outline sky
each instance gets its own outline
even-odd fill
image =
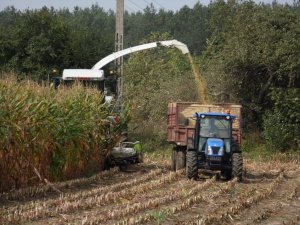
[[[64,8],[68,8],[72,10],[76,5],[82,8],[89,7],[94,4],[97,4],[107,10],[111,9],[115,10],[116,4],[116,0],[0,0],[0,11],[9,6],[13,6],[17,9],[21,10],[28,9],[39,9],[45,6],[49,7],[53,6],[56,9]],[[131,12],[142,11],[145,7],[151,3],[158,9],[161,8],[174,11],[178,10],[186,5],[192,8],[199,0],[125,0],[125,10]],[[278,3],[287,3],[292,4],[294,0],[277,0]],[[200,3],[204,5],[209,4],[210,0],[201,0]],[[262,0],[265,4],[266,3],[271,3],[273,0]],[[254,0],[258,3],[258,2],[262,1],[260,0]]]

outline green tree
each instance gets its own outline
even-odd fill
[[[0,60],[1,58],[0,67],[4,70],[13,70],[18,73],[26,74],[38,80],[46,80],[51,74],[52,69],[58,69],[60,73],[65,68],[90,68],[100,59],[113,52],[114,38],[114,20],[115,15],[112,11],[106,12],[100,7],[95,5],[90,8],[83,9],[76,7],[73,12],[64,9],[59,11],[45,7],[40,10],[27,10],[23,12],[16,12],[14,8],[9,8],[0,13],[0,18],[5,18],[0,23]],[[15,18],[14,22],[11,18]]]
[[[136,53],[131,55],[125,67],[125,94],[127,101],[131,102],[132,110],[132,119],[129,125],[129,129],[138,137],[151,143],[151,150],[165,142],[166,128],[166,115],[168,102],[172,101],[194,101],[197,97],[197,93],[188,59],[177,49],[170,49],[163,47]],[[162,34],[153,33],[142,43],[147,43],[156,40],[167,40],[171,38],[167,33]]]
[[[20,16],[21,12],[17,10],[17,9],[12,6],[10,7],[6,7],[4,10],[0,11],[0,26],[6,27],[10,27],[15,25],[17,18]]]
[[[209,31],[207,28],[208,22],[210,17],[210,13],[208,7],[201,5],[198,1],[192,9],[187,6],[182,7],[178,12],[176,12],[173,19],[174,21],[172,25],[172,30],[171,34],[177,39],[187,44],[193,54],[199,55],[205,48],[206,44],[206,40],[209,35]]]
[[[292,7],[279,5],[257,5],[252,2],[247,2],[241,3],[231,2],[225,3],[221,1],[211,5],[215,12],[223,12],[224,21],[218,21],[221,15],[217,14],[212,16],[211,22],[212,36],[208,42],[208,46],[203,58],[203,65],[204,72],[209,88],[213,93],[226,92],[231,96],[231,101],[239,102],[244,105],[247,125],[260,126],[264,111],[272,107],[273,103],[269,96],[270,91],[272,87],[292,88],[299,85],[300,47],[299,39],[300,35],[300,16]]]
[[[264,137],[266,138],[267,142],[272,149],[278,149],[284,151],[291,149],[300,149],[300,142],[299,138],[300,134],[300,88],[291,88],[287,90],[283,89],[272,89],[271,97],[274,102],[274,106],[272,110],[266,112],[263,125],[264,129]]]
[[[60,66],[64,61],[64,54],[68,40],[67,34],[68,32],[64,22],[59,18],[58,18],[54,9],[43,8],[41,11],[33,11],[27,10],[22,16],[18,17],[15,25],[11,31],[11,37],[13,41],[13,50],[11,55],[6,55],[9,67],[22,73],[34,73],[36,79],[47,79],[47,74],[51,73],[52,68]],[[6,50],[3,51],[7,54]]]
[[[75,68],[90,68],[98,61],[114,51],[115,14],[111,11],[107,12],[101,7],[94,5],[90,8],[82,9],[76,6],[72,14],[67,17],[67,23],[70,29],[69,38],[70,40],[68,44],[68,52],[70,55],[68,66]]]

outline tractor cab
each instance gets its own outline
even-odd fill
[[[231,156],[232,150],[232,122],[235,118],[235,116],[229,114],[217,113],[196,113],[196,120],[197,118],[196,127],[196,137],[198,137],[195,144],[196,144],[195,148],[200,155],[202,155],[205,159],[207,166],[218,169],[223,163],[227,164]]]

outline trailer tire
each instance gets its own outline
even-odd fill
[[[171,158],[171,171],[176,171],[176,165],[177,153],[176,148],[174,148],[172,149]]]
[[[182,149],[178,149],[177,151],[176,164],[176,170],[180,170],[185,168],[186,166],[186,151]]]
[[[186,174],[189,179],[195,178],[194,179],[198,177],[198,173],[197,156],[197,152],[195,151],[187,151],[186,158]]]
[[[240,153],[233,153],[232,156],[232,176],[233,178],[237,178],[238,181],[241,182],[243,177],[243,160],[242,153],[238,152]]]

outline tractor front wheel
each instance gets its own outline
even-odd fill
[[[186,158],[186,174],[189,179],[196,178],[198,177],[198,173],[197,152],[192,150],[193,151],[189,150],[191,151],[187,151]]]
[[[233,153],[232,156],[232,176],[233,178],[237,178],[237,179],[239,182],[242,181],[243,173],[243,160],[242,153]]]

